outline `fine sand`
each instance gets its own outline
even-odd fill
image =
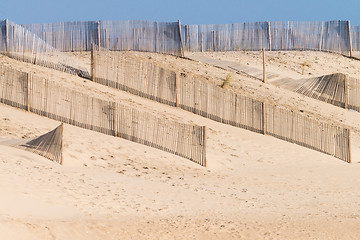
[[[64,130],[64,166],[59,165],[35,154],[22,150],[0,145],[0,233],[1,239],[82,239],[86,240],[97,239],[358,239],[360,218],[360,166],[359,162],[360,142],[356,132],[360,130],[359,114],[314,100],[244,76],[203,63],[158,54],[144,53],[123,53],[151,59],[166,67],[194,74],[200,74],[220,83],[227,75],[231,74],[233,90],[294,109],[303,109],[315,118],[332,120],[350,127],[353,131],[352,138],[353,164],[348,164],[328,155],[277,139],[216,122],[173,107],[167,106],[93,83],[75,76],[1,57],[0,63],[51,79],[55,83],[81,90],[93,96],[115,100],[161,116],[208,126],[207,143],[207,157],[208,167],[204,168],[186,159],[149,147],[118,138],[67,125]],[[357,77],[360,62],[334,54],[317,52],[284,52],[284,64],[271,69],[275,74],[302,78],[301,67],[296,67],[303,59],[317,57],[322,66],[312,65],[312,76],[333,73],[331,69]],[[0,140],[27,138],[38,136],[57,127],[61,123],[1,104],[0,105]],[[221,58],[225,61],[237,61],[243,56],[249,67],[258,68],[259,53],[230,52],[226,53],[207,53],[202,56]],[[76,55],[86,66],[89,54],[84,53]],[[274,59],[278,54],[282,60],[282,53],[274,52]],[[249,55],[257,56],[251,63]],[[291,70],[282,72],[283,66]]]

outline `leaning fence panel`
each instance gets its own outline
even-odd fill
[[[3,34],[2,42],[3,40],[6,44],[2,44],[0,50],[2,54],[18,60],[66,72],[77,75],[81,75],[88,78],[90,74],[88,68],[80,63],[74,58],[64,54],[56,49],[33,33],[21,26],[7,20],[6,19],[5,26],[1,28],[5,31],[5,39]]]
[[[16,107],[26,109],[28,101],[27,95],[28,87],[27,80],[28,74],[11,69],[0,65],[0,102]]]

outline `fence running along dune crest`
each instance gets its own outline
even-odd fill
[[[312,22],[300,22],[288,21],[286,22],[265,22],[247,23],[196,25],[188,25],[182,26],[182,37],[185,50],[193,52],[216,51],[253,50],[259,50],[263,49],[270,50],[313,50],[334,52],[346,55],[351,54],[351,33],[349,21],[334,21]]]
[[[182,46],[180,34],[180,22],[158,22],[133,20],[131,21],[101,21],[97,22],[93,21],[49,23],[43,24],[25,24],[21,26],[33,33],[50,45],[60,51],[90,51],[92,43],[111,50],[124,51],[132,50],[141,51],[146,51],[169,54],[178,56],[182,56]]]
[[[248,50],[261,50],[262,48],[269,49],[269,39],[268,22],[255,22],[253,23],[245,23],[223,24],[211,24],[189,25],[182,25],[182,37],[185,50],[192,52],[219,51]]]
[[[259,133],[263,133],[329,154],[350,163],[350,137],[349,130],[343,127],[337,127],[333,124],[316,120],[297,112],[276,107],[222,88],[213,83],[209,83],[204,77],[192,74],[176,73],[156,66],[147,59],[138,59],[128,54],[120,57],[125,53],[106,51],[101,51],[93,54],[98,60],[93,61],[95,72],[95,81],[108,86],[125,90],[129,87],[129,92],[173,106],[177,106],[183,109],[216,121],[250,130]],[[142,90],[146,85],[153,89],[159,89],[159,91]],[[164,92],[169,93],[165,101]],[[101,76],[101,81],[96,80],[97,76]],[[137,73],[133,71],[134,67],[138,69]],[[321,129],[318,131],[309,131],[313,129]],[[282,130],[282,126],[286,126],[285,131]],[[166,75],[159,74],[162,70]],[[102,59],[107,59],[106,63]]]
[[[100,21],[100,46],[112,50],[127,50],[146,51],[171,54],[178,56],[182,56],[182,46],[180,32],[181,27],[179,22],[174,22],[170,23],[132,20],[133,21]]]
[[[91,51],[91,45],[95,44],[99,45],[99,41],[98,34],[99,23],[94,21],[75,21],[73,22],[60,22],[56,23],[34,24],[25,24],[21,25],[26,29],[36,35],[45,42],[53,47],[58,50],[63,52],[84,51]]]
[[[83,66],[74,58],[66,55],[53,47],[33,33],[19,25],[5,19],[0,25],[1,27],[1,36],[0,53],[7,56],[18,60],[54,69],[66,72],[71,74],[80,75],[85,77],[89,77],[89,69]]]
[[[263,49],[270,50],[306,50],[329,51],[351,56],[352,48],[359,51],[360,41],[359,26],[350,27],[350,21],[297,22],[293,21],[275,22],[255,22],[245,23],[221,24],[180,25],[180,22],[159,22],[132,20],[128,21],[86,21],[34,24],[24,24],[20,26],[34,34],[48,44],[60,51],[90,51],[92,43],[108,49],[121,51],[126,50],[146,51],[183,56],[183,50],[192,51],[224,51],[247,50],[259,50]],[[6,45],[6,41],[2,41],[2,45]],[[5,36],[7,31],[2,31]]]
[[[155,116],[149,113],[139,111],[121,104],[94,98],[84,94],[54,84],[47,80],[34,75],[29,74],[14,70],[8,67],[0,66],[1,73],[6,73],[0,75],[0,102],[16,107],[19,107],[40,115],[45,116],[66,123],[110,135],[116,136],[172,153],[191,160],[203,166],[206,166],[205,137],[205,127],[189,124],[181,123],[176,121]]]
[[[351,26],[351,34],[352,46],[353,50],[358,51],[360,51],[360,26]]]

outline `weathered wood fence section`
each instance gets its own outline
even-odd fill
[[[60,51],[90,51],[93,44],[112,50],[120,51],[125,50],[147,51],[160,53],[164,53],[179,56],[183,56],[180,33],[181,27],[180,22],[157,22],[132,20],[134,21],[106,21],[68,22],[37,24],[25,24],[21,26],[33,33],[48,44]]]
[[[100,46],[112,50],[127,50],[146,51],[171,54],[178,56],[182,56],[182,48],[180,32],[181,27],[179,22],[166,23],[165,22],[137,21],[134,20],[130,21],[100,21]]]
[[[36,35],[41,39],[56,49],[60,51],[66,52],[73,51],[91,51],[91,45],[95,44],[99,45],[99,41],[98,34],[99,23],[94,21],[77,21],[73,22],[62,22],[56,23],[34,24],[26,24],[20,25]]]
[[[27,109],[28,103],[27,93],[29,89],[27,83],[28,73],[20,72],[16,70],[0,65],[0,102],[11,106],[23,109]]]
[[[275,82],[273,84],[304,95],[342,108],[354,110],[360,112],[360,80],[341,73],[337,73],[333,74],[317,77],[308,79],[300,80],[286,79]]]
[[[345,74],[338,73],[334,74],[327,75],[306,79],[300,80],[286,79],[275,82],[273,84],[280,87],[293,91],[312,98],[334,105],[340,107],[345,108],[346,102],[346,95],[347,87],[345,83],[347,77]]]
[[[205,127],[190,124],[186,124],[155,116],[149,113],[139,111],[121,104],[98,99],[54,84],[45,79],[25,73],[13,70],[11,68],[2,66],[0,78],[0,90],[1,102],[13,106],[23,108],[40,115],[45,116],[66,123],[110,135],[116,136],[166,151],[183,157],[191,160],[203,166],[206,166],[205,138]]]
[[[222,51],[245,50],[261,50],[262,48],[269,49],[270,44],[269,41],[269,31],[267,22],[255,22],[253,23],[245,23],[223,24],[214,24],[188,25],[182,26],[182,37],[185,50],[193,52],[199,51],[203,52],[208,51]]]
[[[180,75],[178,90],[179,94],[179,102],[178,106],[183,109],[219,122],[246,129],[259,133],[263,133],[264,130],[263,125],[264,121],[263,116],[263,103],[248,97],[243,96],[210,83],[200,76],[186,74],[186,76]]]
[[[0,53],[9,57],[22,61],[66,72],[77,75],[80,74],[83,76],[90,76],[89,69],[83,66],[75,59],[62,53],[34,34],[21,26],[7,20],[5,20],[1,26],[2,34],[0,48],[1,46]]]
[[[26,150],[37,154],[56,162],[60,164],[62,164],[62,160],[63,138],[63,124],[62,124],[53,130],[45,134],[35,138],[31,140],[26,140],[26,142],[18,145],[16,147],[22,148]]]
[[[209,82],[201,76],[188,74],[179,74],[156,66],[147,59],[137,59],[129,57],[119,56],[126,53],[120,53],[108,51],[100,51],[93,55],[97,58],[102,59],[101,55],[109,61],[105,62],[94,60],[95,65],[100,64],[102,73],[101,78],[109,78],[97,82],[120,89],[134,89],[134,86],[146,86],[150,84],[152,88],[161,89],[161,91],[148,92],[147,89],[143,90],[139,87],[129,92],[173,106],[175,100],[175,105],[183,109],[216,121],[250,130],[259,133],[269,134],[275,137],[326,153],[348,162],[351,162],[349,140],[350,138],[348,129],[331,123],[318,121],[300,113],[289,110],[279,108],[228,90]],[[172,98],[164,100],[162,92],[168,92]],[[311,128],[324,129],[319,132],[307,130],[311,123]],[[137,60],[138,72],[134,74],[132,69]],[[158,73],[167,71],[167,81],[163,81],[164,75]],[[99,67],[95,66],[95,77],[96,71]],[[121,84],[116,84],[121,79]],[[128,79],[123,81],[127,75]]]
[[[327,51],[339,53],[346,55],[351,55],[351,33],[349,21],[298,22],[288,21],[286,22],[268,22],[246,23],[211,25],[186,25],[182,27],[182,37],[184,45],[184,49],[188,51],[219,51],[252,50],[259,50],[263,49],[270,50],[312,50]]]
[[[360,26],[351,26],[351,33],[352,47],[354,51],[360,51]]]
[[[266,129],[265,133],[280,139],[322,152],[343,160],[350,163],[351,162],[350,147],[350,130],[341,126],[332,125],[331,123],[316,120],[298,112],[293,111],[275,106],[266,104],[265,109]]]
[[[351,47],[350,38],[350,30],[348,21],[337,21],[315,22],[296,22],[291,21],[287,22],[270,22],[271,27],[272,47],[273,50],[314,50],[335,52],[348,55]]]
[[[347,104],[349,109],[351,109],[360,112],[360,81],[359,79],[347,76],[346,75],[347,79],[346,84],[347,87],[346,94],[347,92],[346,96],[348,99]]]
[[[349,129],[326,122],[320,121],[295,111],[282,108],[246,97],[230,91],[223,89],[216,85],[210,84],[200,77],[193,76],[180,77],[180,96],[179,107],[219,122],[247,129],[259,133],[268,134],[277,138],[316,150],[334,156],[347,162],[351,161],[349,140],[350,141]]]
[[[170,54],[183,57],[183,50],[192,51],[223,51],[246,50],[310,50],[329,51],[351,56],[352,48],[359,50],[359,27],[351,27],[349,21],[296,22],[292,21],[282,22],[263,22],[204,25],[185,25],[181,26],[180,22],[157,22],[133,20],[129,21],[105,21],[69,22],[38,24],[26,24],[19,26],[34,34],[50,46],[60,51],[89,51],[92,43],[111,50],[127,50],[146,51]],[[6,38],[0,38],[4,40],[0,45],[6,45]],[[1,32],[6,35],[6,29]]]
[[[172,71],[158,66],[148,61],[135,58],[130,55],[120,54],[116,52],[103,49],[99,51],[97,46],[95,46],[92,56],[92,65],[94,69],[93,73],[94,73],[93,81],[114,88],[129,92],[133,94],[173,106],[176,106],[176,74]]]
[[[7,43],[6,30],[7,29],[6,26],[6,21],[4,20],[5,21],[0,21],[0,52],[2,52],[3,53],[7,46],[6,47]]]

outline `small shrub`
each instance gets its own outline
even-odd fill
[[[229,86],[231,80],[231,76],[229,73],[224,80],[223,81],[223,82],[220,87],[223,88],[227,88],[225,87]]]
[[[301,63],[302,69],[302,75],[304,75],[305,66],[306,67],[311,67],[311,66],[307,61],[303,61],[305,62]]]

